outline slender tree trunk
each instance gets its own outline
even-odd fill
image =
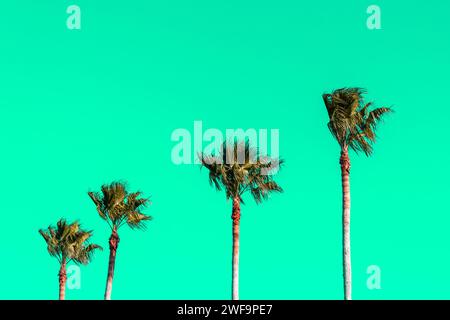
[[[114,275],[115,262],[116,258],[116,254],[118,246],[120,239],[117,232],[117,228],[115,227],[114,227],[111,235],[109,241],[110,252],[108,268],[107,280],[106,284],[105,297],[104,295],[105,300],[111,300],[112,286],[113,279]]]
[[[66,260],[64,257],[63,259],[60,266],[59,275],[59,300],[65,300],[65,291],[67,275],[66,272]]]
[[[232,231],[233,235],[233,240],[232,263],[232,300],[239,300],[239,236],[240,230],[239,232],[240,224],[240,201],[239,196],[233,199],[232,217],[233,223]]]
[[[343,264],[344,274],[343,272],[344,280],[344,296],[345,300],[351,300],[352,286],[351,261],[350,240],[350,160],[348,154],[348,149],[346,146],[342,148],[341,153],[340,161],[341,171],[342,185],[343,209],[342,221],[343,225]]]

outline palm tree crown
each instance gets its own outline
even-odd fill
[[[268,198],[269,193],[274,192],[283,192],[282,188],[274,181],[273,176],[270,171],[277,166],[280,167],[285,161],[281,159],[272,159],[258,155],[256,149],[251,147],[249,141],[241,142],[235,140],[232,142],[227,142],[222,144],[218,155],[199,155],[202,165],[209,170],[209,181],[218,190],[225,189],[227,199],[232,198],[237,198],[243,203],[242,196],[246,191],[250,191],[255,201],[259,203]]]
[[[151,219],[151,217],[142,213],[141,211],[149,202],[149,198],[140,198],[141,192],[128,193],[125,184],[120,182],[114,182],[110,184],[106,184],[101,187],[101,192],[89,192],[88,194],[96,206],[97,211],[101,218],[105,220],[112,229],[117,229],[126,223],[132,229],[136,228],[141,229],[145,228],[144,222]]]
[[[349,147],[357,152],[361,151],[368,155],[372,154],[372,144],[376,139],[375,130],[377,125],[383,115],[393,111],[391,108],[385,107],[378,108],[368,111],[373,102],[365,104],[363,96],[367,91],[360,88],[342,88],[333,91],[331,94],[323,94],[323,99],[327,109],[330,120],[328,126],[331,132],[343,149]]]
[[[87,242],[92,235],[92,231],[86,231],[82,230],[78,222],[69,223],[64,219],[60,219],[57,223],[56,227],[50,226],[46,229],[40,229],[39,232],[46,242],[48,251],[50,255],[57,258],[60,264],[66,262],[72,261],[77,264],[88,264],[92,259],[94,251],[98,249],[102,250],[101,246],[94,244],[88,244]]]

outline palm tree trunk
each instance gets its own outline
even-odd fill
[[[106,287],[104,299],[107,300],[111,300],[112,286],[113,279],[114,275],[115,262],[116,258],[116,254],[118,246],[120,239],[117,232],[117,228],[115,227],[114,227],[111,235],[109,241],[110,252],[109,259]]]
[[[60,266],[59,277],[59,300],[65,300],[65,289],[67,276],[66,271],[66,260],[64,257],[63,259]]]
[[[344,296],[345,300],[351,300],[352,281],[351,266],[350,238],[350,160],[348,154],[348,149],[345,145],[341,151],[340,163],[341,169],[342,186],[343,208],[343,214],[342,218],[343,228],[343,248],[344,290]]]
[[[239,236],[240,230],[239,232],[240,224],[240,201],[239,197],[235,197],[233,200],[232,216],[233,224],[232,230],[233,236],[233,240],[232,263],[232,300],[239,300]]]

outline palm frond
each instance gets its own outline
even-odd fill
[[[268,195],[273,192],[282,192],[282,189],[273,181],[273,174],[269,171],[275,167],[280,167],[284,164],[284,160],[280,159],[272,159],[268,157],[259,155],[256,148],[252,148],[248,139],[240,142],[236,140],[224,142],[221,146],[219,155],[210,155],[200,154],[199,156],[202,166],[209,170],[209,182],[217,190],[225,189],[226,198],[237,198],[243,203],[242,195],[247,191],[249,191],[257,203],[268,198]]]
[[[56,257],[61,264],[64,261],[72,261],[85,264],[89,262],[95,249],[100,248],[100,246],[93,244],[87,244],[87,242],[92,235],[92,231],[83,231],[78,221],[69,224],[65,219],[62,218],[57,222],[56,227],[49,226],[47,230],[41,229],[39,230],[39,234],[43,237],[47,245],[47,250],[52,257]],[[88,249],[87,253],[84,249]]]
[[[142,213],[142,210],[147,207],[150,202],[149,198],[141,198],[142,193],[138,191],[132,193],[128,193],[126,184],[122,182],[111,182],[113,183],[101,185],[101,192],[96,193],[90,192],[88,194],[96,206],[98,212],[103,219],[107,221],[111,228],[119,229],[122,225],[127,224],[132,228],[143,229],[145,228],[144,222],[152,219],[151,217]]]
[[[322,95],[329,117],[328,127],[333,136],[338,142],[342,149],[348,147],[357,152],[364,152],[367,156],[371,154],[373,149],[372,144],[375,140],[376,136],[375,132],[377,124],[383,115],[392,111],[392,109],[384,107],[369,111],[372,104],[371,102],[367,103],[364,102],[364,95],[367,90],[360,88],[342,88],[333,91],[332,93]]]

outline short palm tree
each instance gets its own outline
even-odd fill
[[[376,136],[375,132],[377,125],[383,116],[393,110],[386,107],[377,108],[370,110],[372,103],[365,103],[363,95],[367,92],[363,89],[359,88],[342,88],[334,91],[330,94],[323,94],[323,98],[329,117],[328,127],[332,134],[339,144],[341,152],[340,157],[340,162],[342,182],[343,204],[343,242],[344,288],[344,298],[351,301],[351,291],[352,287],[351,276],[350,232],[350,179],[349,181],[350,169],[349,148],[357,152],[362,152],[369,156],[372,152],[372,145],[375,141]]]
[[[234,141],[228,142],[222,144],[218,155],[208,155],[200,154],[199,157],[203,166],[209,170],[209,182],[218,190],[225,190],[227,200],[232,198],[232,230],[233,238],[232,261],[232,300],[239,300],[239,264],[240,206],[244,202],[242,197],[245,192],[249,191],[257,204],[268,198],[270,192],[282,192],[282,188],[275,182],[271,173],[273,168],[281,166],[284,161],[277,159],[271,159],[267,157],[260,157],[257,153],[256,149],[250,147],[249,141],[241,142]]]
[[[120,240],[118,232],[119,228],[126,224],[133,229],[145,229],[145,221],[150,220],[151,217],[142,213],[141,210],[149,203],[149,199],[145,198],[140,198],[142,192],[129,193],[126,189],[126,184],[119,182],[114,182],[110,184],[106,184],[101,187],[101,192],[89,192],[88,194],[96,206],[98,213],[102,219],[106,221],[112,231],[109,241],[110,254],[109,259],[107,278],[104,300],[111,300],[112,284],[113,280],[117,248]]]
[[[98,249],[102,250],[102,248],[95,244],[89,244],[88,241],[92,235],[92,231],[86,231],[82,230],[78,222],[69,223],[64,219],[60,219],[57,223],[56,227],[50,226],[46,229],[40,229],[39,232],[46,242],[49,254],[57,259],[60,265],[59,276],[59,300],[65,300],[65,288],[67,276],[66,271],[66,265],[72,261],[77,264],[88,264],[91,260],[95,251]]]

